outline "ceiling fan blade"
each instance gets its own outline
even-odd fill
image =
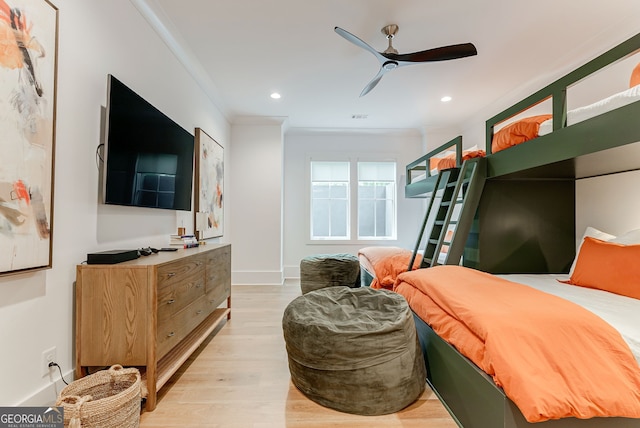
[[[385,73],[390,70],[386,69],[383,65],[383,67],[381,67],[376,76],[366,85],[362,91],[359,96],[362,97],[367,94],[378,84]]]
[[[418,52],[403,54],[381,54],[386,58],[394,61],[411,63],[420,62],[427,62],[449,60],[467,57],[477,55],[477,48],[471,43],[467,43],[463,44],[459,44],[441,47]]]
[[[384,56],[358,37],[341,28],[336,26],[334,29],[335,32],[344,38],[357,46],[362,48],[370,52],[375,56],[382,62],[386,61],[385,60]]]

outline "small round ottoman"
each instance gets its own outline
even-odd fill
[[[292,382],[305,395],[318,404],[344,412],[362,415],[381,415],[399,411],[419,398],[426,385],[426,367],[418,340],[412,314],[404,297],[390,291],[367,288],[351,288],[338,286],[312,291],[296,298],[286,308],[283,317],[283,330]]]
[[[341,254],[323,254],[304,257],[300,263],[300,284],[303,295],[308,292],[322,288],[341,285],[353,288],[360,286],[360,266],[358,258],[351,254],[339,253]]]

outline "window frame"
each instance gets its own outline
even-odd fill
[[[355,245],[361,246],[380,245],[391,245],[398,241],[398,211],[401,179],[399,175],[401,170],[398,166],[398,161],[396,155],[378,154],[366,156],[352,154],[330,155],[307,155],[306,160],[306,207],[305,232],[307,245],[332,245],[336,246]],[[349,235],[346,239],[312,239],[312,223],[311,202],[312,198],[311,183],[311,162],[349,162],[349,223],[348,227]],[[359,188],[358,167],[358,162],[395,162],[395,173],[394,222],[394,229],[393,236],[389,238],[372,237],[362,239],[358,237],[358,192]]]

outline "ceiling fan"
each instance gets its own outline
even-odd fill
[[[372,53],[380,61],[381,65],[380,69],[377,74],[365,87],[361,92],[360,97],[364,96],[372,90],[379,82],[384,74],[399,67],[424,62],[428,62],[448,60],[466,57],[476,55],[477,51],[475,47],[472,43],[467,43],[447,46],[416,52],[404,54],[398,54],[398,52],[392,45],[392,40],[398,31],[398,25],[393,24],[383,27],[381,30],[388,40],[388,48],[384,51],[380,53],[356,36],[341,28],[336,26],[334,29],[336,33],[352,43]]]

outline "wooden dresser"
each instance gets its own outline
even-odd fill
[[[180,249],[175,252],[161,252],[122,263],[109,265],[78,265],[76,283],[76,378],[87,375],[91,368],[102,368],[116,364],[139,367],[147,384],[148,392],[146,410],[152,410],[156,407],[157,392],[225,318],[230,319],[231,309],[231,247],[227,244],[207,244],[198,248]]]

